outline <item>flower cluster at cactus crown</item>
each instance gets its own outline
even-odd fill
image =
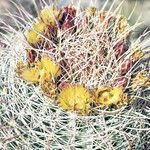
[[[148,56],[141,48],[139,43],[132,43],[130,38],[136,26],[130,26],[127,19],[123,16],[118,14],[105,11],[99,11],[94,7],[88,7],[85,11],[78,10],[73,6],[67,6],[60,9],[54,6],[47,6],[41,10],[38,17],[34,19],[32,25],[25,33],[26,40],[29,46],[26,47],[26,52],[27,58],[26,62],[17,62],[16,71],[20,77],[30,83],[39,85],[45,95],[47,96],[65,110],[70,111],[74,111],[80,114],[93,114],[97,110],[106,109],[110,110],[117,109],[125,105],[131,104],[132,102],[136,100],[136,93],[139,89],[143,89],[150,86],[150,81],[147,69],[136,69],[136,65]],[[37,49],[42,49],[42,52],[35,50]]]

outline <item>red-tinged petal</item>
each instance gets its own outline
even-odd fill
[[[126,47],[124,42],[123,41],[119,41],[114,47],[115,51],[115,54],[117,58],[124,54],[125,50],[126,52]]]
[[[28,60],[29,58],[29,63],[34,63],[37,56],[37,53],[33,50],[27,50]]]
[[[132,61],[131,60],[127,60],[124,62],[123,63],[121,66],[121,74],[126,74],[132,67]]]
[[[65,12],[66,16],[69,16],[73,18],[76,16],[76,9],[75,8],[70,6],[71,7],[68,6],[64,8],[64,14]]]
[[[66,19],[61,28],[64,32],[65,31],[71,29],[74,25],[74,23],[68,19]]]
[[[70,7],[68,6],[64,8],[63,13],[63,17],[61,21],[60,20],[61,24],[61,29],[64,31],[69,29],[73,27],[74,25],[74,19],[76,15],[76,9],[72,7]]]
[[[127,81],[128,81],[126,77],[122,76],[118,77],[115,79],[115,85],[121,86],[125,87],[127,85]]]
[[[71,84],[67,81],[63,81],[58,85],[60,86],[58,86],[60,90],[64,89],[65,88]]]

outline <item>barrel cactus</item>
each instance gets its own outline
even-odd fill
[[[150,72],[149,67],[150,51],[147,43],[146,32],[137,39],[133,39],[132,35],[141,23],[137,22],[131,26],[127,17],[123,16],[120,12],[121,4],[116,8],[113,7],[114,3],[106,10],[107,2],[103,5],[102,9],[97,9],[94,3],[83,9],[78,5],[70,3],[60,7],[59,2],[52,2],[51,5],[44,3],[39,11],[37,9],[37,17],[30,15],[23,7],[19,7],[19,15],[10,14],[10,18],[15,23],[8,25],[7,22],[1,21],[2,29],[7,33],[1,34],[0,73],[0,93],[1,97],[0,104],[0,148],[9,150],[24,149],[37,149],[58,150],[62,149],[69,150],[73,149],[96,150],[104,150],[113,149],[117,150],[136,149],[144,149],[148,147],[150,134],[150,127],[149,123],[150,119],[150,94],[149,90],[150,82]],[[36,7],[40,5],[34,3]]]

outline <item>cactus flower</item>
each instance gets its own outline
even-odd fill
[[[131,55],[131,59],[135,62],[139,60],[144,56],[144,52],[143,51],[139,49],[140,50],[133,51],[135,52]]]
[[[96,104],[97,102],[100,106],[104,107],[108,107],[112,105],[115,105],[116,106],[121,103],[125,103],[125,100],[127,99],[124,99],[126,95],[124,93],[122,88],[120,87],[115,87],[111,88],[107,87],[99,87],[97,91],[96,92]]]
[[[34,45],[34,46],[40,42],[41,42],[42,38],[43,39],[41,35],[40,34],[44,35],[48,28],[47,25],[40,21],[38,21],[34,23],[29,31],[27,31],[27,36],[26,34],[27,41],[29,44]]]
[[[96,7],[90,6],[92,7],[88,7],[87,9],[87,13],[89,17],[94,16],[94,15],[96,12]]]
[[[129,28],[129,25],[127,20],[128,19],[123,16],[118,15],[116,20],[117,26],[116,30],[117,32],[118,37],[122,34],[124,34],[124,37],[127,37],[129,34],[129,30],[128,32]]]
[[[60,70],[59,66],[54,63],[48,56],[43,56],[41,59],[41,60],[36,63],[35,62],[35,67],[31,67],[25,66],[22,70],[21,65],[17,65],[17,72],[21,72],[20,73],[19,75],[25,80],[31,82],[39,82],[41,84],[45,81],[47,80],[50,81],[53,79],[51,78],[57,78],[60,74]]]
[[[141,87],[146,87],[150,86],[150,77],[149,79],[148,75],[146,71],[142,71],[138,72],[138,73],[133,80],[131,86],[133,90],[134,90]]]
[[[20,76],[25,80],[29,82],[33,82],[34,83],[38,82],[39,78],[39,71],[37,69],[33,68],[28,68],[24,69]]]
[[[61,20],[62,16],[62,15],[61,11],[56,8],[57,7],[51,6],[53,7],[46,7],[41,11],[40,16],[41,20],[47,25],[52,26],[56,26],[57,25],[57,21]]]
[[[90,111],[91,96],[87,89],[85,88],[81,85],[72,85],[68,86],[61,91],[58,97],[58,101],[60,106],[64,109],[70,111],[76,111],[81,114],[88,114]]]

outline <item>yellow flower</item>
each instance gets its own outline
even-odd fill
[[[120,100],[121,102],[125,96],[122,88],[120,87],[114,87],[110,92],[111,99],[111,103],[113,104],[117,104]]]
[[[49,72],[52,77],[56,78],[60,75],[61,71],[59,66],[52,61],[49,57],[45,56],[43,58],[42,56],[40,63],[41,61],[41,66],[45,71]]]
[[[30,44],[36,45],[40,40],[41,38],[40,35],[39,37],[37,33],[31,30],[29,32],[28,30],[27,37],[27,42]]]
[[[131,55],[133,56],[131,56],[133,61],[137,61],[141,59],[144,55],[144,52],[141,50],[137,50]]]
[[[46,24],[48,25],[55,26],[56,25],[56,21],[60,20],[62,17],[61,11],[54,7],[46,7],[41,11],[40,16],[41,20]]]
[[[92,15],[93,17],[96,11],[96,7],[90,7],[88,9],[87,7],[87,12],[88,16],[90,16],[91,17]]]
[[[51,76],[49,72],[43,69],[39,70],[39,76],[38,81],[40,85],[44,83],[46,81],[51,81],[52,80]]]
[[[29,69],[31,68],[28,68],[24,69],[21,75],[22,78],[27,81],[35,83],[36,82],[38,82],[39,76],[39,71],[36,69],[33,68]]]
[[[39,22],[34,23],[32,27],[32,29],[36,31],[36,32],[43,33],[48,27],[46,24],[41,21],[37,21]]]
[[[21,77],[25,80],[31,82],[37,82],[41,84],[42,84],[46,81],[51,81],[53,77],[54,78],[57,78],[60,74],[61,71],[60,70],[59,66],[52,61],[48,56],[43,56],[41,59],[41,60],[34,64],[34,67],[28,67],[27,65],[23,65],[23,63],[17,64],[17,69],[16,69],[18,73],[20,76]],[[20,67],[23,66],[22,68]]]
[[[116,26],[117,24],[117,30],[116,28],[117,32],[117,34],[119,37],[121,33],[122,35],[122,33],[126,35],[124,36],[128,36],[129,34],[129,25],[127,19],[123,16],[118,15],[117,18],[116,22],[117,20]]]
[[[145,87],[150,86],[150,78],[148,76],[146,71],[142,71],[138,73],[135,77],[132,82],[132,85],[131,86],[133,90],[135,90],[140,87]]]
[[[113,87],[112,89],[108,87],[99,87],[95,94],[96,98],[96,103],[101,104],[102,107],[108,107],[112,105],[112,104],[117,106],[119,103],[124,103],[123,101],[125,97],[125,95],[121,87]]]
[[[81,114],[88,114],[90,111],[91,96],[89,92],[88,92],[86,88],[85,88],[81,85],[70,85],[66,87],[60,92],[60,94],[58,98],[59,105],[64,109],[68,111],[76,111]]]
[[[43,38],[40,34],[44,35],[48,28],[47,25],[40,21],[38,21],[32,25],[32,27],[27,33],[26,37],[29,44],[35,45],[43,39]]]

